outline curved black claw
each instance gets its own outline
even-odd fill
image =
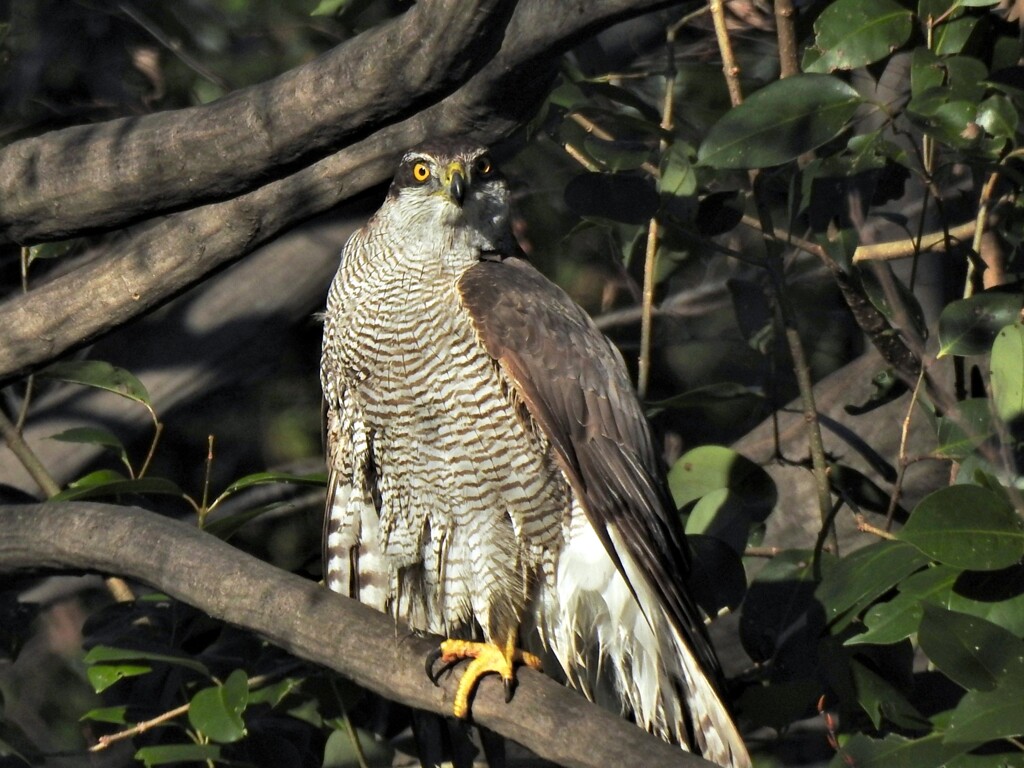
[[[516,684],[516,678],[511,677],[503,679],[505,694],[505,700],[506,704],[511,702]]]
[[[433,668],[437,661],[443,657],[443,652],[440,647],[429,653],[425,662],[425,670],[427,676],[435,686],[440,686],[440,679],[446,672],[450,672],[458,663],[459,659],[445,663],[435,672]]]
[[[439,672],[435,675],[433,668],[437,661],[444,655],[439,647],[427,655],[425,662],[425,669],[426,675],[436,687],[439,685],[440,675],[444,672],[448,665],[444,665]]]

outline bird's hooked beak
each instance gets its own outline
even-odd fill
[[[464,165],[460,161],[455,161],[448,166],[445,174],[444,185],[448,192],[450,197],[460,208],[463,204],[467,187],[466,173]]]

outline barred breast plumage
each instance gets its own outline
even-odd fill
[[[374,566],[382,556],[388,571],[383,607],[418,628],[445,635],[473,634],[473,621],[489,632],[518,624],[530,583],[546,554],[558,550],[568,486],[551,460],[544,438],[531,431],[528,415],[514,411],[494,361],[481,346],[456,293],[456,275],[398,247],[385,260],[360,260],[373,230],[355,234],[329,296],[326,333],[337,376],[324,386],[338,388],[362,442],[379,492],[378,552],[372,555]],[[337,588],[338,573],[350,563],[328,561],[329,586]],[[374,580],[364,562],[359,584]]]

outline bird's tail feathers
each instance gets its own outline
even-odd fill
[[[663,739],[699,753],[726,768],[748,768],[751,764],[744,743],[712,680],[707,676],[684,633],[669,619],[653,591],[621,543],[614,541],[618,533],[610,531],[629,583],[617,569],[591,527],[575,526],[566,549],[562,552],[555,584],[542,598],[545,604],[540,635],[548,652],[557,660],[570,684],[595,701],[632,713],[638,725]]]

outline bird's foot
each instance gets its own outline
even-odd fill
[[[491,673],[498,673],[504,682],[506,702],[510,701],[515,684],[514,665],[523,664],[537,670],[541,670],[541,662],[538,656],[514,647],[514,642],[508,644],[506,648],[490,643],[448,639],[442,642],[437,651],[428,656],[426,667],[428,676],[437,685],[441,674],[463,659],[472,659],[459,682],[455,696],[453,711],[456,718],[465,719],[469,714],[469,700],[482,676]],[[438,660],[444,663],[436,673],[432,669]]]

